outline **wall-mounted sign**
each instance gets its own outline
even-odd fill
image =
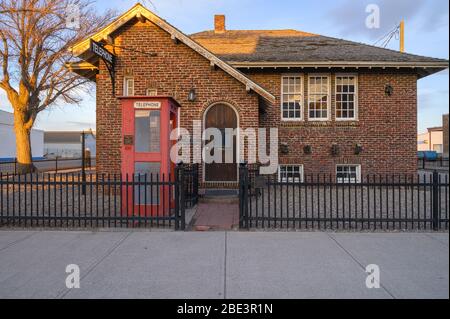
[[[133,145],[134,143],[134,137],[131,135],[125,135],[124,138],[124,145]]]
[[[95,54],[101,58],[106,62],[113,66],[115,62],[115,58],[114,54],[113,54],[107,50],[99,43],[95,41],[91,40],[91,46],[90,48],[91,52]]]
[[[134,103],[134,108],[137,109],[160,109],[161,107],[161,102],[151,101],[138,101]]]
[[[104,62],[110,74],[111,79],[112,89],[113,96],[115,96],[115,66],[116,56],[112,53],[105,49],[102,44],[91,39],[90,44],[90,51],[94,54],[101,58]]]

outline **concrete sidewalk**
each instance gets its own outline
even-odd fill
[[[105,232],[0,231],[0,298],[449,298],[449,233],[337,233],[303,232]],[[66,276],[65,269],[68,264],[76,264],[81,268],[81,289],[67,289],[65,285]],[[365,266],[376,263],[380,268],[381,278],[381,289],[368,289],[365,284],[366,279]]]

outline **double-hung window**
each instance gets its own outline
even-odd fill
[[[344,164],[346,165],[337,165],[336,168],[336,177],[337,183],[360,183],[361,181],[361,166],[359,165],[350,165]]]
[[[290,74],[288,75],[283,75],[282,79],[281,106],[281,116],[282,120],[289,121],[297,121],[302,120],[303,106],[303,79],[302,75],[298,74]]]
[[[124,77],[124,82],[123,95],[126,96],[134,96],[135,88],[134,78],[132,77],[126,77],[125,79]]]
[[[336,99],[336,120],[357,120],[358,110],[357,75],[347,75],[343,74],[341,75],[336,75],[336,85],[335,89]]]
[[[303,165],[280,165],[279,168],[279,181],[282,182],[303,182]]]
[[[314,75],[310,75],[308,79],[308,100],[309,120],[318,121],[330,120],[330,77],[327,75]]]

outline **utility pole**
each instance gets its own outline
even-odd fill
[[[405,23],[403,19],[402,20],[400,23],[400,52],[405,52],[404,42],[405,40]]]

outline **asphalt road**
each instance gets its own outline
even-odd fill
[[[74,169],[81,169],[82,163],[81,159],[73,159],[75,160],[67,159],[58,160],[58,162],[56,165],[56,161],[52,160],[40,161],[36,161],[33,163],[39,172],[55,172],[56,168],[60,171]],[[14,173],[14,163],[0,163],[0,172],[4,174],[10,174]],[[95,159],[92,159],[91,166],[95,167]]]
[[[312,232],[112,232],[0,231],[0,298],[220,298],[445,298],[449,298],[449,233],[334,233]],[[80,270],[80,288],[66,288],[66,266],[74,263]],[[369,264],[375,264],[379,269],[380,288],[368,288],[366,268]]]

